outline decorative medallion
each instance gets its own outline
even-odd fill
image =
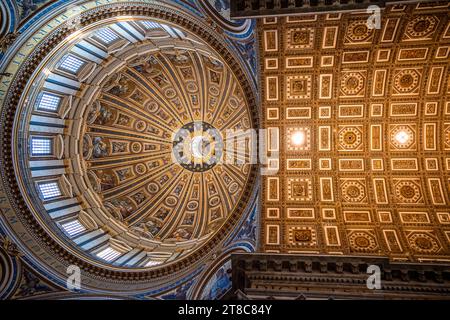
[[[373,29],[369,29],[367,25],[367,21],[365,20],[360,20],[356,21],[352,21],[347,28],[346,36],[347,40],[346,42],[351,43],[368,42],[373,36]]]
[[[363,147],[362,126],[341,126],[338,136],[338,150],[343,151],[360,151]]]
[[[378,247],[376,239],[373,234],[368,231],[364,231],[362,230],[360,231],[354,231],[349,234],[348,239],[350,246],[353,251],[360,252],[368,253],[370,252],[374,252]]]
[[[357,96],[361,94],[365,86],[365,80],[364,76],[360,73],[356,72],[345,72],[341,79],[340,86],[343,95],[348,96]]]
[[[418,16],[413,19],[409,21],[406,27],[405,37],[411,39],[419,39],[430,36],[436,29],[437,25],[439,21],[436,17],[432,16],[425,15],[421,16]]]
[[[342,183],[341,188],[342,196],[345,202],[356,203],[364,201],[366,201],[366,193],[365,184],[363,180],[346,180]]]
[[[420,74],[417,70],[413,69],[405,69],[400,71],[395,75],[394,80],[394,88],[397,94],[413,94],[417,93],[416,89],[418,88],[420,80]]]
[[[420,187],[419,180],[396,180],[397,182],[395,185],[395,195],[397,199],[400,203],[412,203],[410,204],[421,202],[422,196]]]
[[[441,247],[437,240],[433,237],[427,233],[412,232],[408,237],[408,241],[412,249],[418,253],[429,254],[437,253],[441,248]]]

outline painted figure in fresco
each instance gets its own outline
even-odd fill
[[[131,120],[128,116],[122,114],[121,113],[117,122],[118,125],[124,126],[128,126]]]
[[[112,143],[113,149],[113,153],[121,153],[126,151],[127,144],[126,143],[118,142],[114,142]]]
[[[210,65],[214,68],[217,69],[221,69],[223,68],[223,64],[218,60],[217,60],[214,58],[210,57],[209,60]]]
[[[114,95],[121,96],[126,96],[132,92],[134,88],[134,86],[131,81],[128,80],[125,75],[120,75],[117,81],[117,78],[114,78],[115,83],[118,83],[113,88],[108,91],[110,93]]]
[[[188,214],[185,218],[183,222],[183,224],[188,225],[192,225],[194,221],[194,215],[195,214],[192,213]]]
[[[163,299],[172,300],[186,300],[186,290],[183,288],[185,287],[179,287],[173,292],[162,297]]]
[[[255,218],[256,219],[255,213],[256,215],[256,210],[254,209],[246,224],[244,225],[238,235],[239,240],[240,239],[247,238],[249,239],[256,240],[256,234],[257,230]]]
[[[123,181],[126,180],[132,176],[131,171],[129,168],[125,168],[125,169],[116,170],[116,173],[119,179],[119,181]]]
[[[116,186],[116,182],[114,177],[112,173],[107,172],[101,176],[101,190],[104,191],[112,188]]]
[[[40,293],[50,292],[51,290],[47,285],[42,282],[39,278],[30,272],[26,270],[24,272],[24,277],[25,281],[19,288],[17,293],[16,294],[17,297],[23,297],[30,296],[35,294]]]
[[[171,212],[168,209],[164,208],[160,208],[156,214],[155,216],[156,218],[162,220],[160,221],[164,221],[169,214]]]
[[[158,234],[161,229],[161,227],[155,222],[150,220],[144,224],[144,230],[145,230],[153,236],[157,236],[155,235]]]
[[[219,12],[220,12],[231,9],[230,8],[230,5],[229,0],[215,0],[214,5],[215,9]]]
[[[87,135],[86,134],[83,138],[83,149],[82,147],[83,158],[87,160],[90,155],[91,148],[90,143],[90,137]]]
[[[116,182],[114,177],[110,170],[100,170],[96,171],[89,171],[88,174],[88,178],[95,192],[99,193],[103,191],[108,190],[116,186]]]
[[[143,203],[146,199],[146,197],[144,193],[140,192],[137,193],[132,196],[132,197],[135,202],[139,205]]]
[[[100,137],[95,137],[93,141],[93,157],[95,158],[99,158],[104,157],[108,155],[108,147],[107,143],[103,142],[102,138]]]
[[[156,222],[150,220],[150,221],[140,223],[138,226],[132,228],[132,230],[138,234],[140,236],[149,239],[154,239],[161,229],[161,225]]]
[[[162,296],[161,297],[162,299],[173,300],[186,300],[187,298],[187,292],[191,286],[193,281],[191,279],[191,281],[179,287],[175,290],[169,293]]]
[[[178,241],[183,240],[189,240],[191,233],[185,229],[183,228],[179,228],[173,235]]]
[[[253,69],[256,69],[257,65],[257,61],[256,57],[257,55],[255,51],[255,41],[254,39],[250,39],[243,43],[238,43],[237,45],[240,51],[246,60],[248,60]]]
[[[24,19],[34,11],[38,9],[38,5],[36,4],[41,4],[46,2],[46,0],[18,0],[17,3],[17,4],[20,8],[22,12],[21,14],[21,18]]]
[[[154,56],[150,56],[148,57],[142,57],[142,59],[138,62],[142,62],[141,63],[135,66],[135,69],[148,77],[152,78],[161,74],[161,70],[158,67],[158,61]]]
[[[97,117],[95,121],[96,124],[103,125],[108,124],[113,116],[113,114],[110,109],[102,105],[98,113]]]
[[[134,208],[130,200],[126,199],[113,199],[107,202],[104,204],[108,206],[106,207],[111,207],[116,209],[120,214],[122,218],[126,218],[133,212]]]
[[[174,60],[179,64],[185,64],[189,61],[189,57],[188,57],[186,52],[181,51],[177,51],[175,54],[175,56]]]

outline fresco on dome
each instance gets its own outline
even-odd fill
[[[228,0],[208,0],[211,5],[222,15],[225,19],[230,20],[230,1]]]
[[[16,4],[18,8],[19,12],[20,19],[24,19],[26,18],[33,13],[46,4],[52,1],[53,0],[16,0]]]
[[[231,260],[229,260],[221,267],[220,267],[207,283],[201,295],[201,299],[206,300],[211,300],[220,299],[231,287]]]
[[[193,283],[193,280],[190,281],[182,285],[171,291],[160,296],[159,298],[166,300],[186,300],[187,298],[187,294],[189,290]]]
[[[257,216],[258,208],[259,207],[255,206],[252,211],[252,212],[248,218],[247,222],[242,226],[236,238],[239,239],[245,239],[252,242],[256,243],[257,233],[257,222],[256,220]],[[256,202],[258,201],[257,199]]]

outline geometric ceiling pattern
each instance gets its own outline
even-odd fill
[[[44,6],[39,14],[23,22],[8,41],[2,42],[0,96],[0,212],[0,257],[3,267],[0,294],[20,282],[17,298],[49,290],[33,275],[35,271],[65,289],[69,264],[82,268],[82,292],[131,294],[135,297],[165,299],[219,297],[230,287],[230,253],[253,251],[257,242],[262,252],[328,255],[387,257],[394,261],[450,262],[450,4],[439,2],[387,6],[382,12],[381,30],[368,29],[366,13],[359,12],[263,18],[257,22],[258,32],[254,32],[255,20],[229,21],[228,1],[200,1],[80,0],[76,9],[60,2],[61,6]],[[267,129],[268,140],[264,147],[270,160],[258,176],[259,165],[211,163],[194,151],[199,145],[213,147],[220,139],[206,131],[215,128],[223,135],[219,144],[225,145],[224,132],[228,129]],[[193,140],[186,164],[173,157],[186,155],[175,139],[181,129]],[[251,160],[246,147],[236,158]],[[255,33],[259,33],[259,56],[255,52]],[[22,292],[27,282],[32,293]],[[260,73],[255,68],[259,57]]]
[[[261,248],[266,252],[303,253],[386,256],[399,261],[450,261],[450,28],[448,4],[435,5],[423,4],[388,6],[382,13],[382,29],[369,29],[366,22],[369,15],[362,13],[340,13],[259,19],[259,26],[263,123],[271,138],[266,150],[269,155],[279,155],[268,162],[268,167],[276,172],[263,177],[262,202]]]

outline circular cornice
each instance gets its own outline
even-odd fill
[[[45,247],[64,260],[66,264],[75,264],[88,273],[96,277],[113,280],[144,280],[153,279],[179,272],[194,265],[218,245],[228,235],[219,233],[197,251],[178,262],[152,270],[121,271],[102,268],[86,262],[64,250],[56,241],[49,236],[35,220],[26,205],[20,193],[14,173],[11,147],[15,105],[19,104],[19,98],[29,79],[39,64],[52,49],[76,30],[76,26],[68,23],[63,25],[47,37],[42,43],[38,45],[30,56],[27,62],[22,65],[11,86],[5,103],[2,110],[1,119],[3,129],[1,138],[2,144],[1,156],[2,160],[2,178],[5,189],[18,216],[27,226],[41,246]],[[255,94],[242,67],[224,43],[214,33],[211,29],[183,13],[157,5],[147,4],[137,4],[117,5],[106,5],[83,13],[78,21],[79,25],[82,27],[105,18],[124,16],[131,16],[150,17],[170,22],[193,32],[199,36],[219,54],[232,70],[237,78],[241,80],[241,85],[251,111],[252,123],[253,127],[258,127],[258,119]],[[248,185],[252,187],[244,192],[240,203],[225,224],[225,228],[231,229],[235,226],[257,186],[256,181],[256,167],[252,166]]]

